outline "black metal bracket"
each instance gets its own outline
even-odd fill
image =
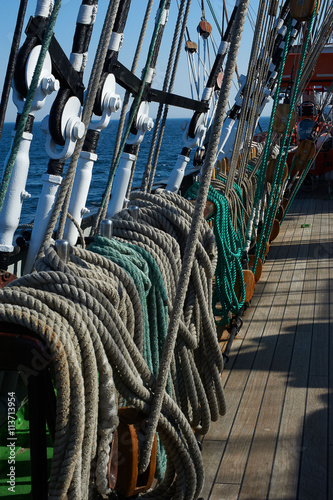
[[[84,86],[80,77],[73,67],[54,35],[53,36],[49,48],[49,53],[51,57],[53,66],[53,71],[55,76],[60,82],[70,89],[73,94],[79,98],[82,103],[83,99]],[[29,20],[25,33],[30,36],[36,36],[41,43],[42,41],[45,29],[45,26],[38,23],[35,18],[31,17]]]
[[[174,94],[151,88],[147,88],[144,92],[143,99],[149,102],[156,102],[200,112],[205,113],[209,108],[207,103],[198,101]],[[114,74],[117,82],[121,87],[135,95],[139,93],[142,81],[115,58],[111,58],[108,65],[107,71]]]

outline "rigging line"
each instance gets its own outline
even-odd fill
[[[137,112],[141,103],[142,97],[146,86],[146,82],[150,68],[151,63],[155,52],[155,46],[157,46],[161,23],[163,17],[165,6],[168,0],[162,0],[160,4],[159,11],[150,45],[144,70],[140,89],[133,103],[131,112],[128,120],[126,129],[122,139],[118,153],[113,167],[110,171],[106,189],[101,204],[101,211],[106,208],[105,205],[110,196],[113,178],[121,156],[130,133],[131,127]]]
[[[243,134],[243,129],[245,117],[247,113],[249,101],[251,95],[254,78],[254,74],[257,64],[257,60],[264,19],[265,7],[266,1],[261,0],[258,11],[257,22],[253,40],[252,48],[250,58],[250,64],[245,86],[240,116],[238,123],[237,131],[235,139],[234,146],[229,169],[228,177],[225,188],[225,195],[228,196],[233,186],[237,168],[239,152],[240,152],[240,146]],[[256,41],[258,37],[258,43]]]
[[[178,46],[173,69],[169,86],[168,92],[172,93],[176,76],[178,66],[181,53],[182,45],[182,41],[184,37],[190,11],[191,4],[191,0],[188,0],[187,3],[185,12],[181,32],[179,38]],[[164,106],[164,111],[161,126],[159,133],[157,144],[155,148],[153,162],[153,166],[150,175],[148,190],[151,192],[153,184],[157,166],[161,146],[165,129],[166,121],[169,109],[169,105]]]
[[[220,26],[216,16],[215,12],[211,3],[210,0],[207,0],[208,5],[215,23],[221,38],[222,38],[223,34],[223,33]]]
[[[169,82],[171,77],[177,68],[185,30],[184,25],[187,21],[187,17],[183,19],[182,24],[181,21],[184,14],[185,17],[184,10],[186,0],[181,0],[181,4],[179,9],[172,42],[165,76],[162,90],[165,92],[171,93],[173,89],[173,81],[170,89]],[[143,174],[141,185],[141,190],[146,192],[149,184],[149,180],[151,176],[151,168],[153,156],[158,134],[160,129],[162,114],[164,105],[160,102],[156,119],[146,167]],[[187,2],[187,13],[189,9],[189,4],[192,2]]]
[[[186,242],[186,246],[173,308],[171,315],[167,337],[162,355],[159,373],[156,381],[155,396],[152,402],[151,411],[148,421],[145,441],[143,447],[140,471],[146,470],[149,462],[150,453],[162,406],[167,379],[177,337],[183,307],[192,269],[200,228],[202,224],[202,214],[205,206],[210,184],[210,181],[216,155],[224,117],[233,74],[235,70],[236,60],[245,21],[249,0],[240,0],[239,8],[236,15],[235,26],[233,30],[226,68],[219,99],[217,115],[202,172],[202,181],[200,185],[192,220],[190,232]]]
[[[82,120],[85,126],[86,131],[91,118],[101,75],[113,27],[120,2],[120,0],[110,0],[97,50],[91,75],[87,91]],[[60,212],[62,208],[67,192],[67,187],[71,182],[71,178],[75,173],[76,168],[80,152],[84,143],[86,132],[82,139],[77,141],[75,148],[65,179],[63,183],[65,187],[59,190],[53,209],[49,224],[42,244],[37,257],[38,258],[42,255],[44,247],[51,237]],[[61,239],[63,231],[65,220],[64,219],[63,227],[59,228],[59,236]]]
[[[154,0],[149,0],[147,6],[138,42],[132,64],[131,72],[135,74],[141,51],[152,9]],[[126,117],[126,113],[130,96],[130,92],[126,91],[124,98],[121,114],[118,126],[117,135],[114,150],[111,166],[113,168],[119,149],[120,144],[124,126]]]
[[[13,168],[15,163],[22,137],[27,121],[33,100],[38,84],[45,58],[53,35],[53,31],[61,5],[61,0],[56,0],[43,38],[41,49],[34,72],[19,122],[16,131],[11,151],[5,168],[0,191],[0,210],[2,208]]]
[[[17,56],[19,48],[21,35],[23,27],[25,14],[28,0],[21,0],[18,13],[15,29],[12,41],[11,50],[9,58],[5,77],[1,99],[0,108],[0,139],[1,137],[7,108],[10,94],[11,86],[14,74]]]
[[[240,184],[245,176],[248,154],[251,147],[252,138],[259,118],[259,114],[261,109],[260,104],[264,98],[264,92],[268,76],[269,68],[267,62],[272,59],[273,41],[276,37],[277,33],[277,25],[274,30],[272,27],[276,19],[275,17],[270,15],[270,11],[268,11],[265,26],[262,32],[270,34],[266,38],[260,51],[261,55],[257,69],[258,73],[258,83],[253,90],[251,96],[251,104],[246,114],[246,125],[243,143],[243,149],[239,169],[239,176],[238,180]]]
[[[287,151],[291,141],[291,133],[289,136],[289,140],[287,140],[288,130],[291,118],[291,111],[295,104],[303,66],[312,29],[315,14],[315,10],[310,19],[308,31],[305,37],[305,42],[302,48],[302,55],[299,70],[294,85],[292,93],[290,109],[284,134],[282,140],[282,148],[280,145],[280,150],[278,162],[278,165],[274,174],[273,184],[268,203],[268,207],[259,241],[254,264],[254,270],[256,267],[259,256],[263,258],[264,249],[268,240],[270,233],[274,215],[276,210],[277,196],[277,192],[281,184],[284,168],[283,169],[286,159],[284,152],[285,145],[287,145]]]

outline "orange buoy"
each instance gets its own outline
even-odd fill
[[[320,1],[314,0],[290,0],[290,13],[292,17],[298,21],[309,21],[316,8],[315,14],[317,14],[320,4]],[[317,4],[317,9],[316,7]]]
[[[115,487],[114,489],[126,498],[142,493],[148,490],[152,485],[156,469],[157,441],[155,436],[151,454],[150,463],[146,471],[142,474],[138,473],[140,449],[141,444],[144,442],[144,430],[146,426],[147,417],[143,413],[139,412],[132,408],[126,407],[118,409],[119,423],[117,430],[118,447],[117,460],[117,475]],[[112,466],[113,461],[110,460],[111,466],[109,466],[109,484],[114,484],[114,470]]]

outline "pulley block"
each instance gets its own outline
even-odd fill
[[[290,12],[292,17],[298,21],[309,21],[315,10],[316,10],[315,15],[318,11],[320,6],[320,0],[290,0]]]
[[[308,139],[305,139],[300,142],[296,151],[294,163],[294,169],[302,174],[306,168],[309,162],[315,157],[316,151],[316,146],[314,142]]]
[[[262,272],[263,265],[261,260],[259,256],[254,276],[255,278],[255,282],[258,282],[260,279]],[[252,268],[254,264],[255,259],[255,255],[252,255],[252,254],[248,256],[249,262],[249,267],[252,271]]]
[[[111,448],[108,476],[109,486],[114,489],[124,497],[128,498],[146,491],[152,486],[156,468],[157,446],[157,440],[155,435],[149,466],[143,474],[138,474],[140,452],[145,438],[145,431],[147,422],[147,418],[143,413],[139,412],[132,408],[126,407],[118,409],[119,422],[116,439],[118,442],[117,452]]]
[[[273,223],[269,239],[270,243],[271,242],[275,240],[279,234],[280,230],[280,222],[275,218],[273,222]]]
[[[197,28],[197,30],[201,37],[205,38],[203,39],[208,39],[212,31],[212,26],[205,20],[201,20]]]
[[[273,182],[275,173],[277,166],[277,159],[270,158],[267,165],[266,176],[266,182],[269,182],[271,185]],[[287,178],[289,170],[288,167],[287,163],[285,161],[282,181],[280,182],[284,183]],[[280,168],[281,170],[281,166],[280,164]]]
[[[272,127],[274,132],[281,134],[283,134],[285,131],[288,118],[290,109],[290,105],[285,103],[281,103],[277,105]],[[295,110],[293,110],[291,116],[288,132],[289,133],[292,131],[296,123],[297,114]]]
[[[185,51],[193,54],[197,52],[197,49],[198,47],[196,43],[189,40],[185,43]]]
[[[244,302],[247,303],[251,300],[255,289],[255,278],[251,270],[249,269],[243,269],[243,275],[245,287],[245,298]],[[240,301],[242,300],[241,285],[239,275],[237,275],[234,287],[235,292],[238,299]]]

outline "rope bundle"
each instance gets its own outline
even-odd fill
[[[36,263],[36,272],[19,279],[0,293],[0,320],[26,326],[43,339],[52,356],[57,394],[57,411],[54,450],[50,482],[49,497],[55,500],[62,497],[88,499],[96,489],[103,495],[110,493],[107,482],[107,470],[113,433],[118,423],[116,391],[131,406],[149,416],[154,396],[155,378],[159,363],[167,328],[167,316],[170,312],[193,208],[191,204],[176,195],[151,195],[136,193],[133,201],[141,206],[139,221],[134,221],[125,210],[114,222],[114,233],[130,239],[130,245],[98,237],[94,243],[95,249],[102,244],[111,260],[93,252],[73,247],[69,264],[62,262],[52,246],[46,249],[45,256]],[[144,495],[149,498],[195,499],[199,496],[204,480],[202,459],[193,429],[201,433],[207,432],[211,421],[226,410],[220,375],[223,363],[210,306],[211,300],[211,283],[216,263],[216,251],[213,234],[203,220],[201,237],[197,247],[197,254],[179,333],[167,389],[164,394],[157,429],[167,457],[165,477],[154,490]],[[148,325],[143,303],[148,302],[152,287],[158,288],[150,313],[159,322],[153,329],[148,317],[150,333],[162,330],[156,353],[145,337]]]

